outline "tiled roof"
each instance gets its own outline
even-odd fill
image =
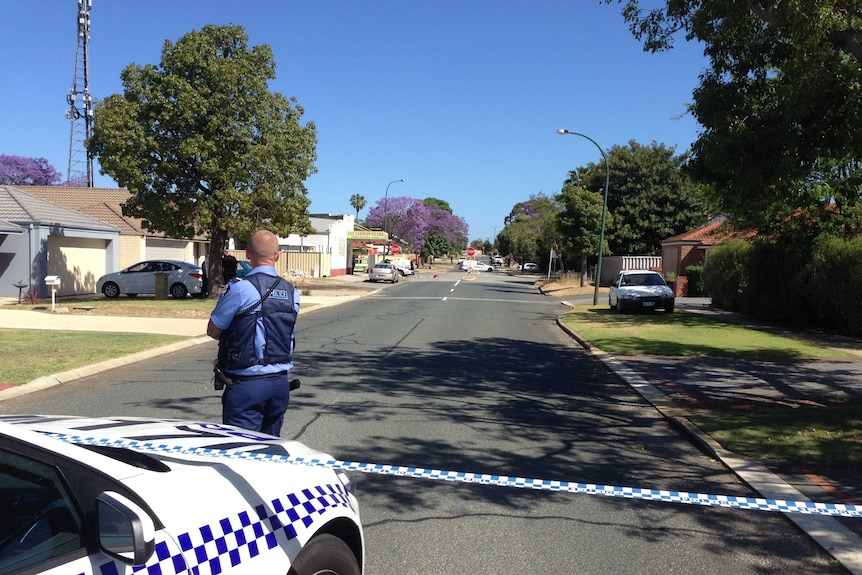
[[[22,227],[16,224],[6,221],[0,220],[0,233],[9,234],[18,234],[22,233],[23,229]]]
[[[717,221],[713,221],[706,225],[663,240],[662,244],[673,243],[691,243],[703,245],[715,245],[739,234],[728,230],[722,229],[722,227],[727,225],[726,220],[722,219]]]
[[[119,229],[122,234],[146,234],[140,219],[123,216],[122,211],[122,203],[129,199],[131,194],[126,188],[99,188],[55,186],[16,186],[17,188],[44,199],[83,213]]]
[[[19,189],[36,196],[69,208],[81,211],[84,208],[103,203],[114,204],[121,204],[130,198],[131,194],[126,188],[103,188],[52,186],[15,186]]]
[[[147,233],[142,226],[141,220],[137,218],[126,217],[122,213],[122,208],[120,204],[101,203],[79,209],[81,212],[118,228],[121,233],[129,233],[138,235],[142,235]]]
[[[103,188],[52,186],[16,186],[20,189],[42,198],[81,212],[119,229],[121,234],[141,234],[157,238],[168,237],[165,233],[152,232],[144,228],[141,219],[124,216],[122,212],[122,204],[131,197],[131,192],[124,188]],[[204,236],[195,236],[194,240],[207,241]]]
[[[31,223],[53,225],[76,228],[117,232],[117,228],[80,212],[25,192],[18,187],[8,186],[0,186],[0,220],[18,224],[27,224]]]

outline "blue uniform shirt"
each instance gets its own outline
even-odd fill
[[[223,331],[228,329],[235,315],[240,311],[258,302],[262,296],[251,283],[240,280],[232,280],[226,285],[226,290],[217,303],[210,318],[215,326]],[[235,375],[262,375],[289,370],[293,367],[292,363],[257,365],[234,371]],[[265,336],[262,319],[258,317],[255,339],[255,347],[258,357],[262,357],[265,341]],[[273,266],[259,266],[252,269],[248,274],[263,273],[277,277],[278,274]],[[300,309],[300,295],[294,286],[294,304],[297,315]]]

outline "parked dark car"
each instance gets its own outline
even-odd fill
[[[241,278],[246,276],[253,268],[251,262],[247,260],[238,260],[236,268],[236,276]]]

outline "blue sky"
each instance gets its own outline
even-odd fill
[[[587,134],[606,150],[615,145],[658,142],[685,152],[697,136],[698,124],[684,111],[706,62],[699,47],[681,41],[670,53],[646,54],[630,34],[617,5],[598,4],[598,0],[469,0],[433,2],[418,0],[340,1],[244,0],[93,0],[90,51],[90,93],[97,99],[122,91],[119,74],[129,64],[159,64],[163,43],[208,24],[245,26],[250,45],[271,44],[278,74],[270,89],[296,97],[318,132],[318,173],[306,181],[313,213],[354,214],[348,199],[357,193],[369,201],[360,218],[382,197],[390,181],[406,179],[390,186],[388,195],[443,199],[468,222],[470,239],[489,239],[501,229],[513,206],[537,193],[557,194],[570,169],[602,160],[597,148],[585,138],[556,135],[558,127]],[[4,26],[4,57],[0,62],[0,127],[0,153],[45,158],[66,177],[71,123],[64,116],[75,65],[77,0],[0,0]],[[96,186],[117,185],[96,171]]]

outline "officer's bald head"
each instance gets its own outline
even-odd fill
[[[254,233],[249,240],[246,253],[253,266],[264,265],[272,265],[278,260],[280,253],[278,239],[276,235],[267,230],[261,230]]]

